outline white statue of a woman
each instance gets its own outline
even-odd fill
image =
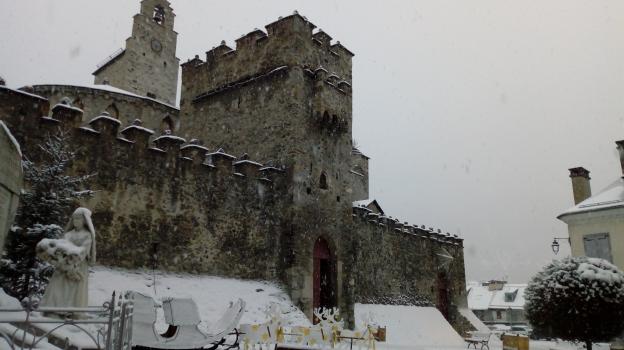
[[[95,263],[96,255],[96,246],[95,233],[91,218],[91,210],[82,207],[75,210],[67,226],[63,239],[55,240],[42,240],[37,247],[40,254],[47,253],[48,259],[56,268],[54,273],[50,280],[40,304],[41,306],[54,307],[88,307],[88,265]]]

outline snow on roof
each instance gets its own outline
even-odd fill
[[[285,170],[272,166],[265,166],[261,168],[260,167],[259,171],[266,171],[268,170],[282,172]]]
[[[118,48],[114,53],[110,55],[101,62],[98,65],[97,63],[96,70],[91,74],[95,74],[94,75],[98,72],[103,68],[111,63],[125,53],[125,49],[121,48]]]
[[[383,215],[384,213],[383,209],[381,207],[378,202],[374,199],[363,199],[365,200],[360,200],[352,202],[352,207],[365,207],[371,210],[370,206],[373,205],[375,210],[379,211],[379,213]]]
[[[121,125],[121,121],[118,120],[118,119],[111,117],[108,113],[104,112],[103,113],[95,117],[88,122],[90,124],[94,123],[96,121],[101,119],[111,121],[119,125]]]
[[[490,302],[492,298],[492,292],[488,290],[487,286],[482,286],[470,286],[468,290],[468,294],[467,299],[468,303],[468,307],[473,310],[488,310]]]
[[[353,170],[350,170],[350,174],[351,173],[358,176],[363,177],[365,177],[365,175],[360,173]]]
[[[494,295],[490,303],[490,309],[506,309],[510,308],[515,309],[523,309],[525,302],[524,296],[524,292],[526,288],[526,284],[506,284],[501,291],[495,291]],[[513,301],[506,301],[506,295],[513,297]]]
[[[210,150],[206,147],[198,144],[188,143],[190,144],[185,145],[180,148],[181,150],[189,148],[195,148],[200,149],[205,151],[209,151]]]
[[[83,111],[82,109],[68,105],[62,103],[58,103],[52,107],[52,111],[53,110],[57,108],[63,108],[72,110],[77,111],[82,113]]]
[[[184,138],[177,136],[169,134],[165,134],[158,136],[155,140],[154,138],[154,142],[164,139],[168,139],[173,140],[184,143],[187,141]]]
[[[133,129],[137,129],[146,132],[150,134],[153,134],[154,132],[153,130],[143,127],[139,125],[130,125],[121,130],[121,133],[123,133],[128,130]]]
[[[558,216],[559,219],[566,215],[607,209],[624,206],[624,179],[620,177],[596,195],[594,195],[579,203],[575,206],[567,210]]]
[[[100,134],[100,132],[88,127],[84,126],[78,128],[81,130],[82,130],[86,131],[90,133],[96,134]]]
[[[244,164],[251,164],[257,166],[262,167],[262,164],[246,159],[238,161],[237,161],[233,163],[233,165]]]
[[[362,206],[367,206],[369,205],[374,201],[376,200],[372,199],[363,199],[365,200],[360,200],[352,202],[353,206],[357,207]]]
[[[0,89],[8,90],[17,93],[22,94],[27,96],[36,98],[47,101],[47,98],[27,92],[22,90],[9,88],[10,87],[0,85]]]
[[[139,95],[119,88],[108,85],[100,84],[86,84],[82,85],[70,84],[36,84],[35,86],[64,86],[82,88],[92,89],[110,92],[120,94],[145,100],[154,102],[174,109],[179,110],[179,108],[175,106],[159,100],[145,96]]]
[[[236,157],[232,155],[225,153],[223,149],[221,148],[220,147],[217,151],[210,153],[206,154],[206,156],[211,156],[216,155],[221,156],[232,159],[236,159]]]
[[[489,290],[487,285],[483,285],[480,283],[469,283],[467,287],[468,291],[468,307],[473,310],[502,309],[520,309],[524,308],[525,301],[524,296],[524,292],[526,288],[527,284],[505,284],[501,290]],[[506,293],[513,299],[510,301],[506,301]]]

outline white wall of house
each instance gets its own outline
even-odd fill
[[[624,269],[624,207],[611,208],[571,214],[561,216],[560,219],[568,224],[568,231],[570,239],[572,256],[585,256],[602,258],[610,261],[621,269]]]

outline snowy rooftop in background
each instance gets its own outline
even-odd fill
[[[624,179],[620,177],[600,192],[579,203],[575,206],[567,210],[558,216],[560,219],[564,216],[577,213],[608,209],[618,207],[624,207]]]
[[[488,286],[481,283],[472,282],[467,285],[468,295],[468,307],[472,310],[503,309],[520,309],[524,308],[525,301],[524,296],[524,292],[526,288],[527,284],[512,284],[508,283],[503,286],[501,290],[489,290]]]

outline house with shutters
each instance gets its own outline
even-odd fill
[[[503,281],[492,280],[487,282],[469,282],[467,285],[467,299],[469,308],[485,325],[499,324],[510,325],[528,325],[524,310],[525,299],[524,294],[527,284],[514,284]]]
[[[624,270],[624,140],[616,142],[620,157],[620,162],[622,166],[622,174],[616,178],[605,188],[593,195],[591,189],[589,171],[583,167],[569,168],[573,188],[574,206],[560,214],[557,218],[568,225],[569,236],[572,256],[583,256],[601,258],[609,261]]]

